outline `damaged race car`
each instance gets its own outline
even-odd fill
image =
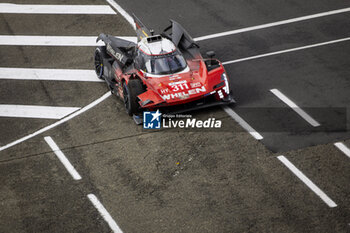
[[[159,110],[164,113],[179,113],[212,106],[235,103],[230,90],[229,81],[224,68],[220,61],[213,59],[214,51],[207,52],[208,58],[204,59],[200,53],[199,47],[183,27],[177,22],[170,20],[171,25],[158,35],[154,35],[153,30],[148,30],[134,14],[133,16],[136,27],[137,43],[101,33],[97,38],[97,42],[101,40],[106,44],[96,48],[94,57],[95,61],[95,70],[98,78],[105,80],[111,92],[123,100],[126,111],[139,124],[143,122],[140,117],[143,111],[152,111]]]

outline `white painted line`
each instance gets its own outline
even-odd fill
[[[290,107],[304,119],[310,124],[314,127],[316,127],[320,126],[320,124],[304,111],[299,107],[292,101],[277,89],[271,89],[270,91],[286,104]]]
[[[0,45],[4,45],[27,46],[91,46],[104,45],[103,41],[96,42],[97,36],[34,36],[12,35],[0,35]],[[119,38],[126,40],[131,41],[136,43],[138,37],[126,36],[116,36]]]
[[[0,79],[29,80],[42,80],[65,81],[75,81],[98,82],[104,82],[96,77],[95,71],[91,70],[71,69],[48,69],[26,68],[0,68]]]
[[[30,14],[110,14],[116,14],[114,10],[108,5],[41,5],[37,4],[33,5],[19,4],[4,3],[0,3],[0,13],[7,13]]]
[[[350,149],[344,144],[340,142],[336,142],[338,143],[334,143],[335,146],[344,153],[344,154],[350,158]]]
[[[2,151],[20,143],[25,141],[38,135],[49,130],[66,122],[92,108],[106,99],[111,95],[111,92],[107,92],[101,97],[97,99],[88,105],[68,116],[56,122],[37,131],[33,133],[14,141],[8,144],[1,147],[0,146],[0,151]]]
[[[136,27],[133,19],[133,17],[132,17],[118,4],[113,0],[106,0],[109,4],[117,10],[129,23],[133,28],[135,31]]]
[[[333,201],[321,190],[308,178],[297,168],[285,157],[283,156],[278,156],[277,158],[290,170],[302,181],[317,195],[330,207],[332,208],[337,206],[337,204]]]
[[[100,214],[108,224],[113,232],[116,233],[122,233],[121,229],[119,227],[109,213],[98,199],[94,194],[88,194],[87,196],[92,203],[98,211]]]
[[[25,105],[12,105],[0,104],[0,117],[8,117],[25,118],[29,118],[52,119],[61,119],[66,116],[80,109],[81,108],[73,107],[61,107],[47,106]]]
[[[240,125],[247,131],[256,139],[258,140],[262,140],[263,138],[264,137],[255,130],[245,121],[235,112],[230,108],[226,106],[222,108],[224,109],[224,111],[230,116]]]
[[[281,25],[293,23],[312,19],[322,17],[349,12],[350,10],[350,6],[349,8],[345,8],[336,10],[329,11],[316,14],[289,19],[260,25],[245,28],[218,33],[213,34],[205,36],[194,38],[194,40],[198,41],[216,38],[245,32],[262,29]]]
[[[64,166],[71,175],[72,176],[74,180],[78,180],[82,179],[78,172],[76,170],[72,165],[67,158],[59,148],[52,138],[48,136],[49,137],[44,137],[44,139],[53,151]]]
[[[344,38],[330,41],[326,42],[309,45],[295,48],[278,51],[264,54],[248,57],[234,60],[230,61],[223,62],[222,64],[225,65],[241,62],[250,60],[257,59],[270,56],[286,53],[302,50],[308,49],[311,48],[323,46],[338,43],[348,41],[350,40],[350,37],[346,37],[348,38]]]

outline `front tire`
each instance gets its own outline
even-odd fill
[[[123,86],[124,103],[126,111],[131,117],[134,113],[135,114],[139,113],[140,109],[140,107],[138,101],[137,96],[144,92],[144,89],[140,80],[138,79],[130,79],[127,85],[124,81]]]

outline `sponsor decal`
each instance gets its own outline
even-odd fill
[[[169,89],[167,88],[165,89],[161,89],[160,92],[161,94],[165,94],[169,92]]]
[[[174,88],[172,91],[180,91],[179,92],[168,94],[161,95],[164,100],[168,100],[177,98],[184,99],[188,98],[192,95],[195,95],[201,93],[205,93],[206,91],[206,90],[205,86],[201,86],[203,87],[198,88],[181,91],[178,89],[174,90]],[[178,85],[176,85],[172,87],[178,87]],[[182,85],[181,83],[180,85]]]
[[[183,81],[171,83],[168,84],[174,93],[175,92],[184,90],[188,90],[189,88],[189,87],[186,81],[185,80]]]
[[[192,88],[196,88],[201,87],[201,83],[199,82],[193,82],[195,83],[190,83],[191,87]]]
[[[171,82],[167,85],[172,86],[183,84],[188,82],[185,80],[176,82]]]
[[[180,79],[183,77],[176,75],[177,76],[173,75],[175,76],[171,76],[170,75],[169,80],[173,80]]]
[[[108,45],[107,43],[107,51],[118,60],[119,60],[121,63],[124,56],[122,55],[124,54],[118,53],[115,51],[114,50],[109,43]]]

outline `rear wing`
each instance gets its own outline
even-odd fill
[[[169,26],[163,31],[162,36],[167,38],[171,40],[175,45],[175,46],[179,47],[182,52],[187,52],[193,57],[191,58],[200,59],[201,57],[199,49],[199,46],[189,34],[180,24],[173,20],[170,20],[171,24],[170,26]]]
[[[142,40],[143,38],[151,36],[151,31],[147,28],[146,27],[136,16],[135,14],[132,14],[134,21],[135,22],[136,30],[138,41]]]

